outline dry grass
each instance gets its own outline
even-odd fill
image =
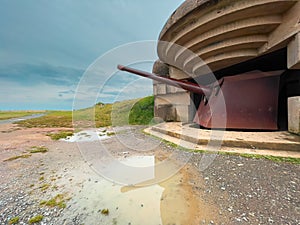
[[[48,152],[48,148],[44,146],[32,146],[29,150],[29,152],[34,154],[35,153],[44,153]]]
[[[4,160],[2,161],[4,162],[16,160],[22,158],[28,158],[32,156],[31,154],[24,154],[20,155],[14,156]]]

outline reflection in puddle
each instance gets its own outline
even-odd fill
[[[71,136],[66,138],[67,139],[62,139],[63,141],[70,142],[90,142],[107,139],[108,138],[110,137],[109,133],[105,130],[99,129],[95,129],[97,130],[84,130],[77,133],[73,133],[75,134]]]
[[[151,186],[121,186],[95,176],[97,182],[93,180],[85,181],[80,188],[80,192],[72,198],[72,210],[76,212],[80,212],[84,211],[89,212],[82,218],[85,223],[90,224],[115,224],[134,225],[147,224],[151,225],[182,224],[200,224],[200,218],[212,218],[217,214],[217,210],[203,202],[193,187],[192,179],[188,170],[184,168],[179,172],[167,180]],[[158,163],[154,156],[136,156],[130,157],[123,161],[129,165],[139,167],[152,165],[154,169],[154,163]],[[106,216],[101,214],[101,209],[109,209],[109,214]],[[153,171],[155,177],[160,175],[157,171]],[[167,171],[171,168],[165,168]]]

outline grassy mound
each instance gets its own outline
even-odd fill
[[[72,112],[70,111],[47,111],[45,116],[44,116],[37,118],[30,119],[22,121],[14,122],[17,124],[21,125],[21,126],[30,128],[35,127],[67,127],[71,128],[72,126]]]
[[[79,127],[91,126],[95,123],[95,127],[115,126],[119,126],[131,124],[134,125],[140,125],[149,124],[153,118],[154,110],[154,97],[151,96],[139,99],[128,100],[111,104],[107,104],[97,103],[94,107],[78,110],[73,112],[69,111],[47,111],[46,115],[42,117],[21,121],[15,122],[22,126],[30,128],[33,127],[65,127],[69,128],[73,127],[72,121],[74,116],[74,121],[79,124]]]
[[[152,96],[151,96],[141,99],[135,103],[130,112],[129,117],[129,123],[135,125],[145,125],[149,124],[152,120],[154,113],[154,97]]]

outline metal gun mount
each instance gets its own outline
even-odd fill
[[[224,77],[218,81],[207,86],[200,85],[190,82],[159,76],[155,74],[135,69],[121,65],[117,65],[119,70],[125,71],[170,85],[181,88],[201,96],[201,100],[194,118],[194,122],[205,128],[218,129],[244,129],[267,130],[277,130],[279,86],[280,80],[280,75],[284,72],[283,70],[264,72],[258,70],[240,74],[233,76]],[[225,103],[226,108],[224,111],[224,104],[220,104],[220,101]]]

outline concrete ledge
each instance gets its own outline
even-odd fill
[[[212,140],[211,136],[218,141],[222,141],[221,149],[215,149],[221,151],[242,153],[257,154],[290,157],[300,158],[300,137],[289,133],[290,132],[248,132],[226,131],[223,136],[221,131],[213,131],[195,128],[190,127],[190,124],[186,125],[179,122],[175,123],[165,123],[154,126],[145,130],[145,132],[174,143],[188,148],[204,150],[214,150],[211,148],[208,149],[206,145]]]

